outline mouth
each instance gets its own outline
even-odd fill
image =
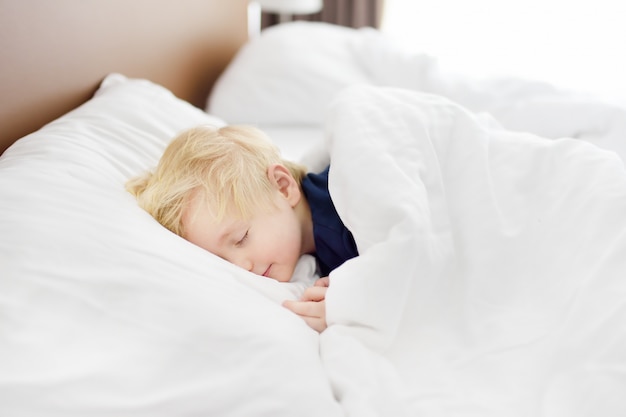
[[[265,271],[262,275],[262,276],[267,277],[269,277],[270,271],[272,266],[270,265]]]

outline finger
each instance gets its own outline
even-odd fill
[[[283,302],[283,306],[287,308],[296,314],[301,316],[312,317],[321,317],[325,316],[325,305],[324,301],[317,302],[309,301],[298,301],[288,300]]]
[[[320,301],[324,300],[326,295],[327,287],[317,287],[313,286],[315,287],[310,287],[305,290],[302,295],[300,299],[302,301]]]
[[[329,286],[329,277],[324,277],[317,279],[314,284],[314,286],[318,286],[327,287]]]
[[[283,302],[283,305],[303,319],[310,327],[319,332],[322,332],[327,326],[323,302],[301,302],[288,300],[288,301]]]

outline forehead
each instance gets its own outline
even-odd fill
[[[208,216],[216,223],[222,223],[227,220],[226,218],[230,216],[230,220],[245,219],[238,209],[236,205],[225,196],[217,196],[207,191],[202,187],[198,187],[192,191],[182,211],[182,217],[183,226],[192,221],[199,215]]]

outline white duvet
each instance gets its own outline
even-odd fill
[[[328,183],[337,210],[355,237],[361,255],[332,272],[327,298],[328,329],[320,336],[321,356],[332,387],[347,416],[625,416],[626,408],[626,171],[617,155],[573,139],[550,140],[504,130],[488,117],[477,116],[441,97],[397,89],[361,86],[347,89],[332,104],[327,131],[331,169]]]

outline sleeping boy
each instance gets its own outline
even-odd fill
[[[168,146],[154,171],[128,181],[127,190],[137,197],[139,205],[165,227],[194,244],[252,273],[282,282],[290,281],[300,256],[311,253],[316,258],[321,278],[303,293],[300,301],[286,300],[283,305],[304,319],[310,327],[321,333],[326,327],[325,301],[329,273],[347,260],[359,255],[354,239],[337,214],[328,190],[328,167],[319,174],[307,173],[304,166],[282,159],[278,149],[261,130],[246,126],[228,126],[220,128],[201,126],[181,132]]]

